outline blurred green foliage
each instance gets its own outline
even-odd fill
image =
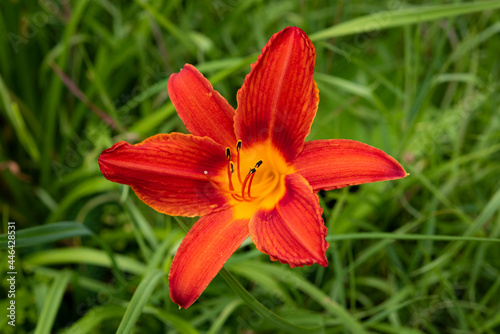
[[[500,333],[500,153],[500,61],[500,1],[492,1],[344,1],[272,1],[250,0],[184,1],[41,0],[36,2],[5,0],[0,3],[0,207],[3,234],[7,232],[7,221],[16,221],[16,327],[9,326],[3,312],[8,307],[8,281],[2,279],[0,330],[5,333],[126,333],[165,332],[172,333],[283,333],[304,328],[320,333],[372,332],[383,333]],[[405,179],[319,193],[330,242],[328,269],[317,266],[291,269],[286,265],[272,262],[248,242],[231,258],[221,276],[217,277],[189,310],[180,310],[169,300],[167,275],[170,261],[184,233],[175,220],[146,207],[128,188],[103,179],[96,160],[102,150],[123,139],[133,143],[160,132],[185,131],[169,100],[166,88],[168,76],[188,62],[197,66],[232,105],[249,67],[271,35],[289,25],[299,26],[310,35],[317,49],[316,78],[320,91],[320,106],[309,139],[352,138],[380,148],[397,158],[412,175]],[[8,272],[7,256],[2,256],[1,273]],[[5,235],[0,240],[4,255],[8,249]]]

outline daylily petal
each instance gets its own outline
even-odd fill
[[[307,182],[300,174],[290,174],[285,177],[286,192],[284,196],[278,203],[274,209],[258,211],[250,221],[250,235],[258,250],[264,253],[269,254],[272,260],[278,260],[282,263],[288,263],[291,267],[307,265],[317,263],[326,267],[328,263],[325,254],[328,244],[325,239],[327,231],[322,218],[322,210],[319,204],[318,196],[314,194]]]
[[[184,308],[188,308],[201,294],[223,266],[228,259],[248,236],[248,220],[233,220],[233,214],[231,210],[226,210],[202,217],[193,226],[181,243],[173,260],[169,274],[170,294],[172,301]]]
[[[408,175],[400,164],[393,158],[381,150],[360,142],[352,140],[338,139],[331,140],[315,140],[306,143],[303,150],[297,158],[293,165],[296,171],[305,177],[315,192],[322,190],[330,190],[358,184],[402,178]]]
[[[281,151],[287,162],[291,163],[302,149],[306,137],[309,133],[311,125],[316,113],[319,100],[317,86],[313,79],[314,66],[316,55],[314,46],[303,31],[295,27],[289,27],[273,35],[262,51],[256,63],[252,65],[251,69],[237,95],[238,105],[235,120],[235,130],[237,137],[243,141],[243,145],[248,146],[271,139],[273,144]]]
[[[209,81],[192,65],[186,64],[180,72],[171,75],[168,82],[168,90],[170,98],[176,109],[178,114],[191,134],[202,137],[207,136],[224,146],[233,148],[236,143],[233,124],[233,120],[235,112],[232,106],[216,91],[213,88]]]
[[[136,145],[131,145],[123,141],[116,144],[103,152],[99,158],[99,165],[104,176],[111,181],[130,185],[140,199],[156,210],[168,215],[199,216],[223,209],[229,206],[226,195],[208,182],[205,171],[214,176],[222,170],[226,164],[224,147],[210,139],[175,133],[170,134],[161,134],[151,137]]]

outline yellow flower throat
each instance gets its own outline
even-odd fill
[[[248,148],[243,148],[241,139],[236,146],[236,156],[232,156],[230,148],[226,148],[226,158],[228,162],[226,168],[215,178],[210,177],[205,170],[205,175],[212,185],[227,194],[233,208],[234,215],[234,219],[250,219],[258,209],[273,209],[285,193],[285,186],[284,179],[286,175],[294,172],[293,167],[289,166],[284,159],[279,151],[269,141],[264,143],[256,144]],[[244,171],[248,171],[245,176]]]

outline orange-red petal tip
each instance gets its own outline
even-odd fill
[[[276,207],[270,210],[259,210],[250,221],[250,235],[258,250],[269,255],[271,259],[286,263],[293,267],[316,264],[327,266],[328,262],[325,255],[329,245],[325,238],[327,231],[322,218],[322,210],[319,204],[318,196],[313,193],[312,189],[305,179],[298,173],[285,176],[285,194]]]
[[[98,159],[98,163],[101,171],[105,178],[111,181],[115,182],[114,174],[113,164],[114,157],[113,152],[120,149],[122,147],[126,146],[130,146],[130,144],[124,141],[122,141],[115,144],[111,147],[107,149],[102,152]]]
[[[198,298],[222,267],[227,260],[248,236],[248,220],[233,220],[232,210],[226,210],[201,217],[194,225],[183,240],[177,251],[172,263],[169,275],[169,282],[170,296],[173,302],[184,308],[190,307]]]
[[[322,190],[330,190],[358,184],[398,179],[408,176],[408,174],[398,161],[381,150],[360,142],[352,140],[338,139],[330,140],[316,140],[305,143],[303,150],[294,162],[294,166],[296,171],[305,177],[315,192]]]
[[[235,113],[231,105],[216,91],[208,80],[192,65],[186,64],[180,72],[172,74],[169,78],[167,90],[168,90],[170,98],[176,109],[178,114],[191,134],[202,137],[206,135],[222,145],[233,147],[236,143],[236,138],[234,133],[233,120]]]
[[[286,161],[291,163],[304,146],[304,140],[309,133],[312,122],[316,114],[319,100],[318,90],[313,77],[316,54],[314,46],[305,33],[297,27],[288,27],[272,36],[263,49],[261,54],[253,65],[237,95],[238,107],[235,118],[235,131],[238,138],[248,145],[269,140],[282,152]]]
[[[130,185],[139,198],[157,211],[170,215],[199,216],[223,209],[229,205],[224,193],[210,185],[205,176],[205,171],[215,174],[227,164],[224,158],[224,147],[207,138],[196,137],[191,135],[173,133],[171,134],[161,134],[151,137],[136,145],[131,145],[125,142],[121,142],[104,151],[99,158],[99,163],[102,173],[108,180],[123,184]]]

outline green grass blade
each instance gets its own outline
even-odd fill
[[[168,233],[166,237],[162,241],[155,249],[153,255],[148,259],[148,263],[146,271],[147,272],[153,271],[154,269],[159,268],[167,255],[167,250],[174,246],[174,240],[178,240],[177,236],[183,232],[179,231],[176,233]]]
[[[86,312],[84,316],[82,317],[70,327],[63,331],[63,333],[68,334],[84,334],[95,331],[95,327],[100,325],[104,321],[110,319],[122,317],[126,309],[122,306],[114,305],[104,305],[95,307]]]
[[[381,30],[394,27],[413,24],[477,12],[485,10],[490,10],[500,8],[500,1],[477,1],[477,2],[415,7],[381,11],[374,14],[367,15],[344,22],[334,26],[317,32],[310,35],[311,40],[315,41],[342,36],[361,33],[371,31]]]
[[[52,250],[41,251],[30,255],[24,258],[23,265],[28,267],[48,265],[54,265],[74,263],[80,263],[96,265],[111,268],[112,266],[112,262],[109,256],[106,252],[90,248],[81,247],[79,248],[60,248]],[[121,270],[140,275],[145,271],[146,267],[143,263],[135,259],[121,255],[114,255],[119,269]]]
[[[84,225],[77,222],[58,222],[40,226],[36,226],[29,228],[20,230],[16,232],[16,247],[28,247],[48,243],[67,238],[92,235],[94,233]],[[7,235],[0,235],[0,249],[4,249],[7,248]]]
[[[156,270],[149,273],[141,282],[137,288],[130,302],[124,315],[117,331],[118,334],[124,334],[132,332],[132,331],[137,320],[142,313],[144,307],[148,301],[152,292],[160,279],[166,274],[158,270]]]
[[[242,59],[237,63],[224,69],[209,77],[209,81],[213,84],[215,84],[225,79],[235,72],[239,70],[243,69],[250,65],[256,61],[258,55],[254,54],[249,56]],[[198,67],[202,68],[202,66]]]
[[[317,81],[323,82],[331,85],[336,88],[338,88],[348,93],[352,94],[356,96],[360,96],[366,99],[371,102],[373,101],[373,95],[372,91],[365,86],[358,84],[354,82],[337,77],[328,74],[320,73],[316,73],[314,76]]]
[[[291,307],[297,307],[295,300],[289,295],[288,291],[275,280],[272,276],[265,272],[259,271],[236,264],[232,265],[230,264],[231,271],[236,274],[247,278],[251,280],[262,288]]]
[[[136,4],[137,3],[147,11],[156,19],[159,24],[177,38],[179,42],[192,52],[196,52],[195,45],[191,37],[184,32],[179,29],[175,24],[166,17],[159,12],[156,8],[149,3],[143,0],[136,0]]]
[[[475,233],[484,227],[484,226],[493,215],[500,210],[500,188],[491,198],[479,215],[474,222],[474,224],[466,231],[466,235],[471,235]]]
[[[156,308],[149,306],[144,306],[144,313],[151,314],[165,323],[170,325],[174,327],[178,333],[185,334],[198,334],[199,332],[187,321],[177,316],[167,312],[165,309]]]
[[[238,299],[233,301],[226,305],[226,306],[216,319],[212,324],[212,325],[207,333],[208,334],[215,334],[220,333],[223,325],[227,318],[234,312],[236,308],[243,304],[242,300]]]
[[[228,284],[243,300],[246,304],[248,306],[255,312],[271,323],[275,325],[276,327],[289,333],[305,333],[303,332],[311,333],[316,332],[320,330],[320,328],[306,328],[299,326],[295,325],[280,317],[263,305],[253,296],[235,279],[233,275],[228,272],[225,268],[221,268],[223,269],[219,272],[220,275]],[[364,333],[363,331],[358,333]]]
[[[500,208],[500,190],[497,191],[488,202],[474,222],[467,230],[465,233],[467,235],[471,235],[481,230],[488,221]],[[418,275],[426,272],[432,269],[443,265],[449,261],[451,261],[455,255],[464,245],[465,240],[461,240],[453,245],[450,249],[435,259],[431,262],[423,266],[414,272],[413,275]],[[497,240],[499,239],[487,238],[474,238],[477,239]]]
[[[47,220],[49,222],[56,220],[64,216],[65,212],[76,202],[86,196],[92,195],[101,192],[117,188],[117,185],[100,176],[94,178],[88,179],[84,182],[74,186],[74,188],[69,192],[59,204],[56,210],[52,212]]]
[[[150,247],[154,249],[158,247],[158,241],[156,237],[152,228],[142,213],[137,207],[129,196],[125,204],[126,208],[129,212],[135,224],[134,225],[147,240]]]
[[[123,114],[127,112],[132,109],[136,108],[141,103],[146,100],[157,94],[158,94],[162,91],[167,89],[168,79],[166,79],[156,83],[149,87],[138,95],[134,97],[124,105],[117,110],[117,114]]]
[[[49,86],[46,90],[47,97],[43,107],[44,112],[42,116],[42,120],[44,128],[44,134],[42,138],[41,149],[41,185],[44,187],[50,183],[50,177],[52,157],[52,151],[55,147],[57,122],[58,117],[57,113],[60,107],[60,101],[62,94],[63,83],[55,73],[53,73]],[[89,0],[83,0],[76,3],[72,10],[72,14],[68,23],[65,27],[62,42],[64,45],[64,51],[57,64],[61,68],[66,68],[69,51],[69,44],[70,38],[74,33],[87,7]]]
[[[141,137],[145,136],[149,133],[170,116],[175,113],[175,108],[171,102],[168,102],[160,108],[156,110],[151,114],[147,117],[143,118],[130,127],[130,132],[134,132],[138,133]]]
[[[52,329],[57,313],[60,307],[63,295],[67,285],[72,277],[70,272],[63,271],[59,276],[55,278],[45,299],[43,307],[34,333],[37,334],[42,334],[49,333],[53,332]]]
[[[38,147],[35,143],[34,139],[27,127],[25,122],[16,103],[11,102],[7,88],[5,84],[1,75],[0,76],[0,96],[1,104],[11,125],[12,125],[21,144],[34,162],[37,163],[40,159],[40,152]]]
[[[368,333],[359,322],[340,305],[336,302],[330,299],[325,293],[305,279],[291,270],[285,269],[282,267],[250,261],[249,261],[244,264],[245,266],[255,268],[256,271],[267,271],[273,274],[274,278],[289,282],[287,283],[293,282],[295,288],[301,290],[315,300],[327,310],[338,318],[346,329],[349,329],[352,333],[361,334]]]
[[[326,237],[326,240],[332,242],[336,241],[351,240],[387,239],[400,240],[421,240],[444,241],[459,241],[482,242],[500,242],[500,239],[493,238],[475,237],[460,236],[438,235],[409,234],[407,234],[385,232],[363,232],[359,233],[354,233],[338,235],[330,235]]]

